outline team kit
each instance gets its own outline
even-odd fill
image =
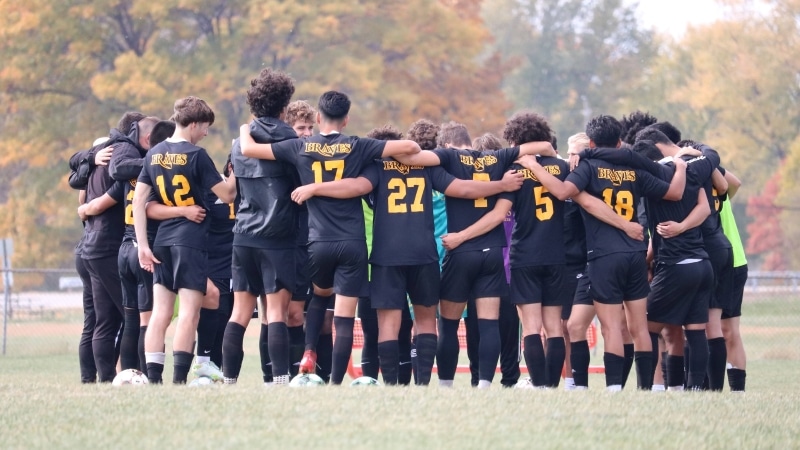
[[[603,364],[607,391],[621,391],[633,370],[638,390],[724,390],[726,373],[731,392],[745,391],[746,359],[738,328],[747,266],[729,201],[742,183],[720,165],[720,155],[709,145],[684,139],[676,127],[639,111],[619,119],[604,114],[589,119],[584,131],[570,136],[565,157],[558,156],[556,136],[544,116],[521,110],[507,120],[500,138],[488,132],[473,140],[464,124],[419,119],[404,134],[391,124],[375,128],[363,138],[345,134],[352,102],[343,92],[322,93],[316,108],[304,100],[291,101],[296,87],[290,75],[267,68],[251,81],[246,98],[253,120],[242,126],[221,172],[200,143],[216,118],[206,101],[192,96],[176,100],[168,121],[128,111],[109,135],[70,158],[70,185],[78,191],[84,232],[76,250],[76,267],[84,282],[84,327],[79,347],[81,381],[87,383],[115,381],[119,369],[150,383],[163,383],[168,326],[175,322],[172,344],[173,382],[236,384],[243,365],[245,331],[252,320],[260,317],[259,356],[265,385],[342,384],[351,362],[357,316],[364,338],[360,367],[368,384],[429,385],[435,372],[440,386],[452,387],[458,369],[460,324],[465,321],[472,386],[489,388],[499,370],[502,386],[529,389],[556,389],[563,378],[566,390],[587,390],[591,351],[586,331],[599,319],[603,337]],[[520,358],[529,375],[521,378]]]

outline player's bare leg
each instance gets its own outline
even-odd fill
[[[174,305],[176,294],[160,284],[155,284],[154,289],[153,310],[149,321],[145,339],[145,355],[148,374],[148,378],[151,383],[161,383],[165,358],[165,335],[173,316],[174,309]]]
[[[571,314],[567,324],[568,334],[570,337],[570,355],[572,371],[571,374],[573,376],[576,388],[580,390],[588,388],[588,372],[590,361],[589,345],[586,337],[588,328],[595,316],[595,307],[592,305],[574,304],[572,310]]]
[[[179,289],[178,294],[180,298],[179,310],[175,333],[173,340],[173,346],[174,364],[175,372],[173,378],[173,383],[185,383],[194,357],[193,353],[198,321],[199,321],[201,306],[205,295],[200,291],[189,289]]]
[[[622,337],[623,321],[621,312],[622,308],[622,304],[606,304],[595,301],[595,308],[599,319],[601,323],[601,328],[604,340],[604,359],[606,382],[607,389],[610,391],[616,391],[621,389],[624,366],[624,350]]]
[[[653,348],[648,329],[646,311],[647,305],[646,298],[635,300],[625,302],[625,311],[627,327],[633,341],[634,349],[634,357],[636,365],[637,381],[637,385],[639,389],[648,390],[652,390],[653,378],[653,366],[654,362],[653,353]]]
[[[740,316],[722,319],[722,328],[727,348],[727,357],[729,366],[728,371],[729,384],[732,391],[744,391],[746,367],[746,355],[740,332]]]

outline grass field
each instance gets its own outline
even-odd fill
[[[747,393],[650,393],[629,389],[615,395],[603,392],[603,375],[592,375],[588,392],[524,391],[494,387],[488,391],[472,390],[465,375],[457,379],[455,389],[425,388],[368,388],[328,387],[312,389],[266,388],[260,382],[254,325],[250,331],[242,378],[238,385],[192,388],[171,385],[130,388],[78,384],[75,314],[67,313],[13,327],[8,356],[0,358],[0,448],[113,448],[117,447],[268,448],[678,448],[797,448],[800,444],[800,389],[794,381],[799,372],[800,306],[796,300],[762,299],[746,303],[742,328],[749,355]],[[172,375],[168,364],[166,379]],[[41,332],[29,331],[35,325]]]

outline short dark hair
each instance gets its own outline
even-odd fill
[[[214,123],[215,117],[214,112],[204,100],[194,96],[189,96],[175,101],[174,106],[174,113],[172,118],[176,123],[182,127],[186,127],[193,123],[207,123],[210,125]]]
[[[408,139],[412,140],[418,144],[422,150],[434,150],[437,146],[437,137],[439,128],[431,121],[427,119],[419,119],[412,124],[406,134]]]
[[[123,115],[119,120],[116,129],[121,133],[126,136],[130,133],[132,124],[140,121],[147,116],[139,112],[130,111],[123,114]]]
[[[306,100],[297,100],[288,104],[285,121],[288,125],[293,127],[297,121],[301,121],[314,123],[316,111]]]
[[[486,133],[474,139],[472,143],[472,149],[482,151],[491,150],[498,150],[504,148],[504,146],[498,137],[491,133]]]
[[[295,91],[293,80],[290,76],[283,72],[265,68],[260,72],[258,76],[250,81],[250,87],[247,92],[246,97],[246,101],[250,108],[251,113],[257,117],[270,117],[275,118],[279,117],[283,110],[289,103]]]
[[[637,110],[627,116],[623,116],[620,122],[622,129],[621,140],[626,143],[632,145],[635,143],[637,133],[648,126],[658,122],[657,118],[649,114],[649,112],[644,112]]]
[[[176,127],[175,122],[167,120],[163,120],[156,123],[150,133],[149,142],[151,148],[170,137],[174,134]]]
[[[681,134],[680,130],[668,121],[664,121],[662,122],[658,122],[649,126],[656,128],[664,134],[670,139],[672,143],[676,143],[681,141]]]
[[[701,145],[702,144],[698,142],[693,140],[687,139],[685,139],[680,141],[676,144],[677,146],[682,148],[687,147],[691,147],[697,149],[697,147]]]
[[[439,130],[437,137],[437,145],[440,147],[444,147],[448,144],[455,146],[471,146],[471,140],[466,125],[453,121],[441,124]]]
[[[657,161],[663,158],[663,155],[653,142],[648,140],[637,140],[632,149],[633,151],[642,155],[650,160]]]
[[[393,140],[398,140],[403,139],[403,135],[401,131],[393,125],[389,124],[385,124],[385,125],[375,128],[369,132],[366,136],[369,138],[386,141]]]
[[[506,123],[503,132],[503,138],[511,144],[516,146],[530,142],[543,141],[552,142],[553,138],[553,133],[546,119],[542,116],[536,113],[528,111],[523,111],[514,114]]]
[[[635,142],[642,140],[646,140],[651,142],[655,144],[674,144],[663,132],[652,126],[650,126],[643,129],[636,135]]]
[[[318,104],[318,108],[321,114],[327,119],[337,121],[344,119],[349,113],[351,102],[346,94],[336,91],[327,91],[321,95]]]
[[[586,126],[585,134],[599,147],[616,147],[619,143],[622,130],[622,126],[616,118],[608,115],[601,115],[590,119]]]

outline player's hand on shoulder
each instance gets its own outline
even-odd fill
[[[675,237],[679,235],[685,231],[684,224],[672,221],[668,221],[660,223],[656,226],[656,232],[663,237],[667,239]]]
[[[686,156],[697,157],[702,155],[702,152],[692,147],[684,147],[675,155],[674,159],[679,159],[683,156]]]
[[[113,147],[109,146],[102,149],[95,154],[95,166],[107,166],[113,152]]]
[[[187,220],[197,223],[202,223],[206,216],[206,210],[198,205],[192,205],[190,206],[183,207],[182,214]]]
[[[673,163],[675,164],[676,170],[679,169],[685,170],[687,166],[687,165],[686,161],[679,157],[675,157],[677,158],[673,158]]]
[[[516,163],[522,166],[527,169],[531,170],[535,167],[540,166],[536,156],[530,155],[523,155],[517,159]]]
[[[644,233],[643,226],[636,222],[627,222],[624,227],[625,227],[625,231],[626,235],[632,239],[639,241],[644,241]]]
[[[310,198],[315,196],[315,184],[309,184],[303,186],[297,187],[291,194],[291,199],[298,204],[301,205]]]
[[[504,175],[501,181],[502,182],[503,190],[506,192],[511,192],[516,191],[520,189],[524,181],[524,176],[519,171],[513,170],[508,170]]]

